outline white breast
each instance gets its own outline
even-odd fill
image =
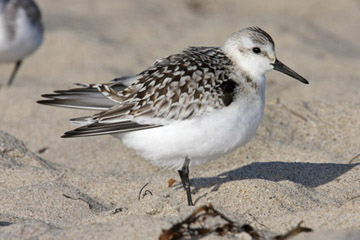
[[[199,119],[195,119],[177,122],[173,124],[162,127],[115,135],[120,138],[126,146],[133,149],[144,158],[150,160],[153,164],[165,167],[180,169],[187,155],[191,160],[190,165],[198,165],[213,160],[247,143],[254,135],[260,123],[263,114],[264,106],[264,88],[261,94],[252,94],[246,97],[239,97],[229,106],[213,112]]]

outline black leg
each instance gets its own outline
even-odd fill
[[[9,80],[7,84],[8,86],[12,86],[10,85],[12,84],[18,70],[21,65],[22,61],[23,60],[18,60],[15,64],[15,66]]]
[[[190,186],[189,173],[189,167],[190,159],[187,157],[186,157],[183,165],[181,170],[178,170],[178,172],[180,176],[182,183],[187,195],[188,205],[190,206],[194,206],[193,202],[192,201]]]

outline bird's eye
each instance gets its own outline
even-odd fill
[[[257,47],[255,47],[251,50],[253,50],[253,52],[257,54],[261,52],[261,49]]]

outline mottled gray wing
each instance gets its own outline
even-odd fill
[[[237,86],[236,82],[232,80],[233,76],[231,72],[231,61],[217,48],[190,48],[185,50],[181,53],[156,61],[151,67],[138,75],[138,80],[118,94],[122,99],[121,104],[115,106],[108,111],[96,115],[96,119],[104,122],[120,120],[126,116],[131,116],[131,118],[146,117],[155,118],[165,120],[183,120],[192,118],[221,107],[227,106],[232,102],[234,94],[234,90]],[[133,106],[124,111],[122,104],[129,104]]]
[[[223,53],[220,48],[209,48],[203,47],[197,48],[193,47],[185,50],[179,54],[174,55],[158,60],[149,68],[138,75],[136,81],[127,88],[114,95],[114,91],[110,87],[97,85],[103,95],[110,97],[118,103],[106,111],[101,112],[93,116],[75,119],[76,122],[92,123],[84,127],[79,128],[73,131],[66,133],[64,137],[97,135],[111,133],[131,131],[161,126],[176,120],[182,120],[194,118],[217,109],[228,106],[233,101],[234,93],[237,83],[233,80],[234,76],[231,70],[231,62]]]

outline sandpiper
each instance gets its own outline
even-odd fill
[[[7,85],[9,86],[12,84],[16,74],[24,58],[35,51],[41,44],[43,39],[43,26],[41,22],[41,13],[35,2],[31,0],[0,0],[0,62],[6,62],[4,63],[14,62],[15,66],[9,79]]]
[[[276,58],[273,40],[269,34],[257,27],[249,27],[229,36],[222,47],[189,47],[179,53],[158,60],[145,70],[134,76],[118,78],[109,83],[99,84],[80,84],[74,89],[57,91],[42,96],[49,99],[38,101],[42,104],[81,109],[100,110],[95,115],[73,119],[71,121],[82,126],[65,133],[63,137],[78,137],[110,134],[122,140],[123,144],[133,149],[144,158],[159,166],[177,169],[187,194],[188,205],[193,205],[190,189],[189,176],[189,165],[199,165],[220,157],[247,143],[254,136],[263,116],[265,97],[265,73],[273,69],[288,75],[306,84],[309,82],[282,63]]]

